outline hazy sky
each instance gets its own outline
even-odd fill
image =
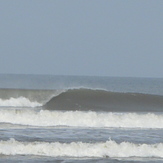
[[[117,76],[146,77],[163,77],[163,0],[0,0],[0,73],[33,74],[75,75]]]

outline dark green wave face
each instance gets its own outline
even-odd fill
[[[163,96],[151,95],[146,94],[130,93],[126,93],[110,92],[102,90],[81,89],[73,89],[62,93],[61,94],[57,96],[52,98],[49,102],[46,103],[44,107],[47,109],[58,110],[94,110],[98,111],[127,112],[145,112],[149,111],[156,112],[162,112],[163,110]]]

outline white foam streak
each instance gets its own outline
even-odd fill
[[[13,139],[11,139],[7,141],[0,141],[0,154],[7,155],[34,155],[49,156],[58,157],[56,156],[73,157],[121,157],[119,158],[128,157],[156,157],[163,158],[163,143],[150,145],[151,144],[135,144],[127,142],[123,142],[119,144],[114,141],[110,140],[103,143],[93,143],[95,144],[78,142],[66,143],[62,143],[56,142],[52,143],[44,142],[19,142]]]
[[[33,102],[28,99],[24,97],[18,97],[20,98],[15,98],[5,99],[7,100],[0,99],[0,106],[11,107],[37,107],[43,105],[37,102]]]
[[[7,110],[0,110],[0,122],[3,123],[8,123],[25,125],[38,126],[63,126],[84,127],[108,127],[129,128],[163,128],[163,116],[162,114],[158,115],[153,113],[142,114],[130,113],[100,113],[96,112],[68,111],[64,112],[58,111],[54,111],[42,110],[38,111],[32,110],[22,110],[11,109]]]

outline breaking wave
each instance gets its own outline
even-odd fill
[[[116,128],[163,128],[163,114],[145,113],[141,114],[135,113],[120,113],[102,112],[104,113],[90,111],[86,112],[80,111],[58,111],[40,110],[40,111],[28,109],[27,110],[21,109],[22,110],[14,109],[3,109],[1,110],[0,111],[0,123],[6,123],[23,125],[36,126],[58,126],[79,127],[91,127],[110,128],[111,127]]]
[[[18,97],[20,98],[15,98],[5,99],[7,100],[0,99],[0,106],[9,107],[33,107],[31,108],[36,107],[42,106],[42,104],[38,102],[34,101],[33,102],[31,101],[27,98],[23,97]]]
[[[105,142],[97,143],[85,143],[81,142],[63,143],[55,142],[51,143],[45,142],[21,142],[15,140],[15,139],[11,139],[7,141],[0,141],[0,154],[7,155],[37,155],[42,156],[63,157],[84,157],[88,158],[93,157],[97,157],[101,158],[108,157],[114,158],[114,157],[118,158],[141,157],[141,158],[148,157],[163,158],[163,145],[162,143],[156,144],[135,144],[127,142],[117,143],[114,141],[110,140]]]
[[[64,92],[64,90],[34,90],[16,89],[0,89],[0,107],[38,107],[42,106],[47,102],[53,97],[57,96],[62,92]]]
[[[28,107],[37,107],[41,106],[45,109],[52,110],[77,110],[86,111],[90,110],[95,111],[99,111],[122,112],[163,112],[163,96],[146,94],[134,93],[129,93],[111,92],[104,90],[96,90],[80,88],[80,89],[57,90],[14,90],[0,89],[0,106],[10,106],[19,107],[23,106]]]

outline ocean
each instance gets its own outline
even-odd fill
[[[74,163],[78,162],[93,163],[105,163],[134,162],[163,162],[163,78],[149,78],[105,77],[83,76],[65,76],[43,75],[14,75],[0,74],[0,162],[34,162],[32,163],[41,162]]]

